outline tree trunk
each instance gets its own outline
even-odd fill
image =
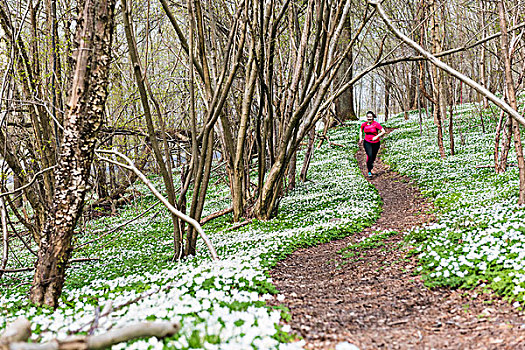
[[[500,0],[498,3],[499,15],[501,31],[501,48],[505,69],[505,78],[509,102],[510,106],[516,111],[518,110],[516,95],[512,73],[512,64],[509,49],[509,45],[507,28],[507,24],[504,6],[504,1]],[[525,164],[519,124],[513,117],[512,122],[512,130],[517,158],[519,171],[519,195],[518,204],[525,204]]]
[[[452,156],[455,155],[454,131],[453,125],[454,109],[454,95],[451,93],[449,97],[450,108],[449,117],[449,131],[450,149],[450,153]]]
[[[437,140],[441,158],[445,158],[445,154],[443,142],[442,117],[441,100],[442,99],[441,92],[441,80],[440,73],[434,64],[431,69],[432,73],[433,90],[434,110],[434,118],[437,128]],[[436,53],[440,51],[438,22],[436,16],[436,0],[431,0],[429,10],[431,14],[430,18],[430,22],[432,42],[432,52]]]
[[[114,23],[114,14],[115,0],[87,0],[79,4],[80,11],[76,31],[76,39],[78,46],[75,55],[76,66],[70,95],[69,108],[64,128],[64,135],[61,145],[61,153],[55,174],[56,184],[52,210],[44,226],[43,237],[36,264],[34,278],[30,293],[30,299],[34,304],[56,307],[63,287],[67,263],[70,257],[72,237],[76,223],[81,213],[84,197],[88,188],[88,178],[93,158],[97,134],[103,122],[104,105],[107,97],[108,71],[111,59],[111,46]]]
[[[337,117],[342,121],[353,120],[358,120],[354,107],[354,90],[352,86],[345,91],[340,97],[335,100],[335,105]],[[336,84],[340,84],[342,85],[351,80],[353,75],[352,56],[352,52],[351,50],[345,58],[337,77],[336,78]],[[341,41],[346,44],[351,40],[351,30],[350,21],[348,18],[345,23],[341,37]]]
[[[245,147],[248,130],[248,124],[250,113],[250,109],[255,89],[255,84],[258,72],[254,57],[254,51],[252,47],[248,68],[251,67],[250,74],[247,76],[245,89],[242,103],[240,123],[237,136],[232,177],[233,178],[231,191],[234,215],[234,221],[239,221],[244,214],[244,201],[248,187],[248,185],[245,180],[248,178],[244,160]]]
[[[0,263],[0,269],[5,270],[8,261],[9,247],[9,234],[7,226],[7,212],[5,203],[3,198],[0,198],[0,221],[2,236],[2,247],[3,245],[2,254],[2,259]],[[2,273],[0,270],[0,278],[2,277]]]
[[[407,93],[405,102],[403,103],[404,107],[404,112],[408,112],[410,110],[415,109],[417,105],[416,100],[417,80],[417,76],[412,69],[413,66],[417,65],[417,63],[410,63],[406,65],[409,66],[408,71],[408,76],[406,80],[406,91]]]
[[[149,103],[150,98],[157,108],[158,117],[161,123],[161,130],[164,131],[162,138],[166,140],[166,134],[163,125],[162,117],[157,103],[149,88],[147,77],[142,75],[142,65],[139,58],[132,26],[131,25],[131,10],[127,5],[127,0],[121,0],[122,6],[122,13],[125,32],[136,84],[139,91],[140,98],[143,108],[150,143],[165,186],[169,203],[176,208],[176,197],[171,168],[171,158],[168,147],[167,142],[164,142],[164,155],[158,142],[154,123]],[[178,218],[172,214],[174,245],[174,257],[180,257],[180,245],[181,239]]]
[[[303,163],[303,164],[300,175],[300,181],[304,183],[307,179],[307,174],[312,156],[313,156],[315,139],[315,127],[310,130],[309,137],[308,146]]]
[[[388,74],[385,78],[385,87],[384,106],[384,118],[385,122],[387,122],[390,114],[390,100],[391,88],[392,84],[389,77]]]
[[[296,171],[297,155],[297,151],[295,151],[292,156],[292,157],[288,166],[288,185],[286,189],[288,191],[289,191],[295,188],[296,184]]]
[[[487,88],[487,82],[486,71],[487,73],[486,64],[486,48],[484,43],[481,47],[480,60],[479,68],[480,76],[480,86]],[[486,6],[485,1],[480,1],[481,11],[481,23],[480,23],[482,30],[482,37],[486,37],[487,30],[486,29],[486,22],[485,18]],[[483,109],[489,109],[488,97],[482,95],[483,105]]]
[[[23,203],[22,199],[22,195],[18,195],[14,201],[14,205],[17,209],[18,208],[22,207]],[[20,179],[16,176],[14,176],[13,181],[13,189],[15,190],[21,187]]]
[[[501,159],[500,158],[500,152],[499,147],[500,139],[503,128],[507,126],[505,120],[505,115],[504,111],[501,111],[497,126],[496,128],[494,146],[494,158],[495,172],[498,173],[503,173],[506,167],[506,159],[505,161],[505,165],[503,168],[502,164],[503,164]],[[510,143],[510,140],[509,142],[506,143]],[[504,154],[503,152],[502,155]]]

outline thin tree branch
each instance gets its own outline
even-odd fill
[[[0,193],[0,198],[10,195],[14,194],[32,185],[36,180],[38,176],[43,174],[44,173],[57,167],[57,165],[56,165],[49,167],[42,170],[36,173],[29,183],[12,191],[3,193]]]
[[[488,90],[470,78],[452,68],[421,47],[421,46],[409,38],[397,29],[392,23],[384,11],[384,10],[380,3],[376,0],[369,0],[369,4],[377,9],[378,14],[380,15],[385,23],[397,37],[418,51],[430,61],[439,68],[467,84],[481,94],[485,96],[495,104],[509,114],[513,118],[521,124],[525,126],[525,119],[520,114],[504,101],[496,96]]]
[[[73,250],[75,250],[95,242],[108,235],[118,230],[132,222],[144,216],[160,203],[160,201],[157,201],[143,212],[137,216],[133,217],[132,219],[128,220],[121,224],[104,233],[103,235],[97,237],[97,238],[74,247]],[[103,232],[103,230],[96,232],[92,232],[95,234],[101,232]]]
[[[500,36],[501,36],[501,32],[498,32],[491,35],[481,39],[469,45],[464,45],[460,47],[451,49],[434,54],[434,56],[438,58],[450,55],[471,49],[475,47],[483,44]],[[402,62],[408,62],[419,61],[429,59],[425,56],[412,56],[410,57],[402,57],[386,61],[380,62],[379,66],[389,65]],[[525,27],[525,21],[509,29],[509,31],[514,31]]]
[[[166,198],[162,196],[154,186],[141,171],[136,168],[131,160],[126,156],[116,151],[100,150],[101,149],[95,151],[100,159],[110,163],[115,164],[129,170],[133,171],[147,186],[154,195],[167,207],[169,211],[180,219],[188,223],[194,227],[206,244],[213,260],[220,260],[210,240],[199,223],[194,219],[180,211],[170,204]],[[116,155],[125,160],[128,165],[100,156],[99,153]]]

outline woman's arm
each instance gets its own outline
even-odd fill
[[[380,138],[384,135],[386,134],[386,132],[384,128],[382,128],[378,134],[379,135],[374,136],[373,139],[374,141],[379,139]]]
[[[360,126],[359,131],[359,142],[362,142],[363,139],[362,134],[362,126]]]

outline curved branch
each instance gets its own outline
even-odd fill
[[[501,36],[501,32],[498,32],[491,35],[481,39],[469,45],[463,45],[463,46],[451,49],[434,54],[434,56],[438,58],[454,54],[460,52],[465,51],[485,43],[498,37]],[[429,59],[425,56],[412,56],[408,57],[402,57],[386,61],[379,62],[379,66],[383,66],[403,62],[415,62]],[[510,28],[509,31],[514,31],[525,27],[525,22],[523,22]]]
[[[199,234],[204,241],[209,250],[213,260],[220,260],[210,240],[198,222],[189,216],[178,210],[172,205],[168,201],[154,186],[141,171],[136,168],[131,160],[126,156],[116,151],[102,150],[98,149],[96,152],[99,159],[122,167],[132,171],[141,179],[155,196],[166,206],[169,211],[180,219],[190,224]],[[128,165],[101,156],[97,153],[110,154],[115,155],[125,160]]]

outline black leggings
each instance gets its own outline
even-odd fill
[[[369,173],[373,169],[373,165],[380,147],[380,142],[374,143],[369,142],[365,140],[364,143],[364,148],[367,155],[367,162],[366,162],[368,171]]]

